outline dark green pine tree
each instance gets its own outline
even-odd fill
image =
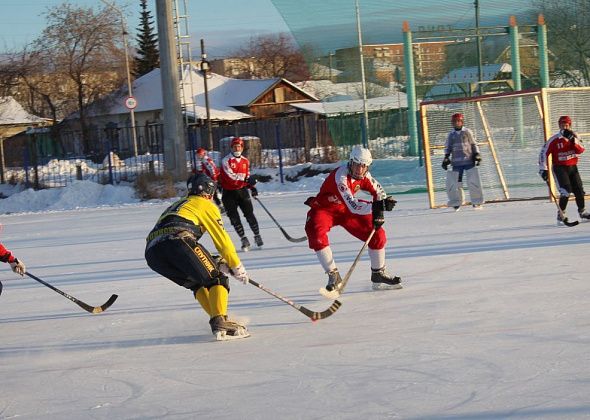
[[[134,76],[139,77],[149,72],[160,65],[158,48],[157,43],[157,35],[154,31],[154,21],[149,10],[147,8],[147,0],[140,0],[141,10],[140,24],[137,28],[138,33],[136,40],[138,45],[137,54],[134,61]]]

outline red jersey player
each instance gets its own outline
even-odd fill
[[[0,242],[0,261],[7,263],[9,263],[13,271],[14,272],[22,276],[23,276],[26,271],[26,267],[24,263],[15,258],[13,254],[8,250]]]
[[[315,251],[320,263],[328,275],[327,291],[340,291],[342,280],[333,257],[327,234],[333,226],[341,226],[352,235],[362,241],[366,241],[374,228],[376,232],[368,244],[372,272],[371,279],[375,290],[401,288],[399,277],[387,275],[385,268],[385,255],[386,233],[382,226],[384,222],[383,210],[392,211],[396,201],[392,197],[388,197],[382,187],[371,175],[369,170],[372,160],[370,150],[356,145],[351,152],[349,162],[332,171],[323,183],[317,196],[308,198],[305,203],[311,207],[308,213],[305,228],[310,248]],[[372,201],[356,197],[357,193],[362,190],[372,196]]]
[[[195,154],[196,160],[196,164],[193,173],[197,174],[199,173],[203,173],[211,179],[217,183],[219,177],[220,171],[215,164],[212,158],[208,156],[207,151],[203,148],[198,148]],[[225,214],[225,209],[222,203],[221,198],[221,189],[219,185],[214,194],[213,199],[222,214]]]
[[[250,250],[250,243],[246,235],[237,209],[240,208],[254,235],[254,239],[257,246],[261,247],[263,243],[259,230],[259,226],[255,216],[249,190],[254,198],[259,194],[255,187],[256,179],[250,176],[249,160],[242,155],[244,144],[243,140],[239,137],[234,137],[231,142],[231,152],[221,161],[221,171],[219,179],[223,190],[222,197],[222,201],[232,225],[241,239],[241,247],[244,252]]]
[[[540,153],[539,160],[539,172],[544,181],[548,182],[548,166],[547,161],[550,155],[552,159],[552,169],[558,185],[560,195],[559,200],[559,206],[562,211],[557,214],[558,225],[565,220],[567,223],[567,217],[565,212],[568,202],[570,194],[574,194],[580,218],[585,219],[590,219],[590,215],[585,209],[585,194],[581,178],[577,167],[578,159],[578,155],[582,154],[585,150],[576,133],[571,130],[572,121],[569,116],[561,116],[558,121],[559,131],[547,140]]]

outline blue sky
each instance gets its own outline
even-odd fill
[[[277,32],[287,32],[288,28],[270,0],[219,0],[211,1],[187,0],[190,27],[194,40],[194,49],[199,48],[199,39],[204,37],[207,49],[211,56],[215,56],[216,51],[221,53],[239,45],[253,36]],[[62,4],[64,0],[2,0],[0,20],[0,52],[22,48],[26,44],[34,41],[41,33],[46,24],[43,15],[48,9]],[[139,22],[140,0],[115,0],[115,4],[125,11],[130,31],[133,35]],[[103,4],[98,0],[73,0],[68,3],[88,7],[92,6],[96,8]],[[156,14],[155,0],[148,0],[148,6],[154,17]],[[184,4],[183,0],[179,0],[179,4]]]
[[[281,32],[291,32],[300,44],[313,44],[323,51],[348,46],[356,41],[356,30],[354,22],[354,0],[187,0],[190,30],[193,37],[193,51],[198,51],[200,38],[205,39],[207,51],[211,58],[223,56],[239,48],[252,37],[265,34]],[[421,25],[451,25],[455,27],[474,27],[474,0],[424,0],[414,3],[385,0],[360,0],[364,39],[365,43],[401,42],[401,22],[408,19],[414,31]],[[46,24],[43,15],[48,9],[63,3],[63,0],[2,0],[2,13],[0,17],[0,52],[22,48],[27,43],[33,42],[41,33]],[[510,14],[525,16],[529,23],[536,20],[536,14],[531,12],[531,0],[480,0],[481,25],[507,25]],[[140,0],[114,0],[117,5],[125,11],[130,31],[133,35],[139,22]],[[102,5],[101,0],[70,0],[72,4],[88,7]],[[156,15],[155,0],[149,0],[148,5],[154,17]],[[184,4],[184,0],[177,0],[180,5]]]

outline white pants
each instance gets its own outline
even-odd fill
[[[449,207],[453,207],[462,206],[464,199],[464,194],[462,185],[462,181],[459,181],[460,171],[453,170],[451,171],[447,171],[446,178],[446,190],[449,201],[447,203]],[[466,180],[470,196],[471,203],[474,205],[480,205],[484,203],[480,174],[477,166],[462,172],[462,175]]]

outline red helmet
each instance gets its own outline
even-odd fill
[[[199,157],[205,157],[206,153],[206,150],[203,148],[198,148],[196,151],[196,155]]]
[[[233,148],[234,145],[238,144],[244,147],[244,141],[239,137],[234,137],[232,141],[231,142],[231,147]]]
[[[559,118],[558,123],[559,125],[564,124],[569,124],[571,127],[572,122],[571,118],[569,116],[565,115]]]
[[[461,113],[456,113],[452,115],[451,120],[453,122],[457,120],[465,121],[464,120],[464,115]]]

